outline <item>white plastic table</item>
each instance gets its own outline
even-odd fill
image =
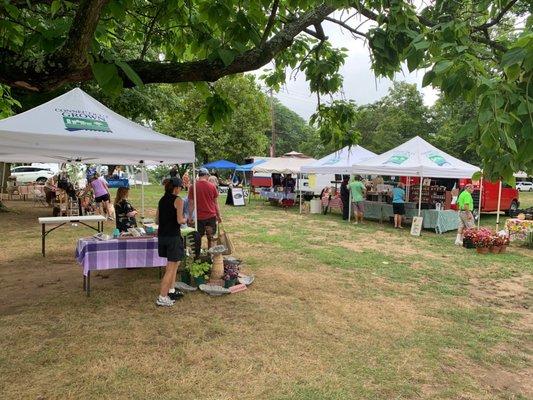
[[[103,225],[106,220],[105,216],[99,215],[93,215],[89,216],[72,216],[50,217],[41,217],[37,219],[41,225],[42,229],[41,240],[42,238],[42,254],[45,258],[45,239],[48,234],[54,230],[68,223],[79,223],[92,229],[98,232],[103,232]],[[52,228],[46,231],[46,224],[51,225],[57,225]],[[87,223],[92,222],[97,222],[97,227],[92,226]]]

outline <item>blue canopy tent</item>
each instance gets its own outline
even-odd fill
[[[218,160],[202,165],[203,168],[212,169],[220,169],[235,170],[239,165],[235,163],[225,160]]]
[[[252,171],[254,167],[267,161],[268,160],[263,159],[261,159],[251,163],[238,166],[237,167],[235,170],[237,172],[248,172]]]

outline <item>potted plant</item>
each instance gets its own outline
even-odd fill
[[[478,253],[485,254],[489,252],[489,248],[492,244],[493,233],[490,229],[482,228],[477,230],[473,236],[472,241]]]
[[[190,274],[193,279],[195,284],[198,286],[201,284],[205,284],[209,277],[209,273],[211,266],[208,262],[195,262],[190,264],[188,268]]]
[[[492,242],[490,248],[490,252],[496,254],[500,253],[502,245],[503,245],[503,238],[501,238],[498,234],[494,234],[492,238]]]
[[[506,234],[501,236],[500,236],[502,240],[501,248],[500,253],[502,253],[506,252],[506,250],[510,242],[510,239],[508,234]]]
[[[470,249],[477,247],[473,244],[473,238],[478,230],[475,228],[468,228],[463,231],[463,247]]]
[[[240,270],[239,266],[234,264],[227,264],[225,265],[224,266],[224,273],[223,277],[224,281],[224,287],[228,288],[235,285],[237,281],[237,280]]]

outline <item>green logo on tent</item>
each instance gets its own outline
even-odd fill
[[[65,128],[69,131],[85,130],[94,131],[111,132],[111,131],[106,121],[102,121],[93,119],[67,116],[63,116],[63,120],[65,125]]]
[[[401,152],[393,155],[383,164],[391,164],[400,165],[410,158],[410,156],[409,152]]]
[[[437,165],[440,166],[447,165],[445,164],[451,165],[443,156],[436,152],[431,152],[427,153],[428,160],[430,160]]]

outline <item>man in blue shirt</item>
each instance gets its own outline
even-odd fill
[[[400,181],[397,186],[397,187],[393,188],[392,192],[393,196],[393,201],[392,201],[394,217],[394,227],[398,229],[402,229],[402,219],[405,214],[405,198],[406,194],[404,188],[404,184]]]

